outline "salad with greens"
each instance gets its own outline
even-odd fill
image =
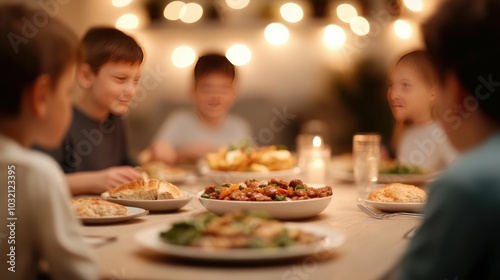
[[[420,167],[416,166],[408,165],[398,164],[390,168],[386,169],[380,171],[381,174],[388,174],[407,175],[417,175],[424,174],[424,172]]]
[[[272,248],[314,243],[325,238],[320,236],[293,228],[286,227],[284,223],[270,218],[266,213],[260,212],[233,212],[220,217],[210,213],[201,215],[189,221],[176,223],[169,229],[160,233],[160,237],[166,242],[177,245],[222,249],[239,248]]]

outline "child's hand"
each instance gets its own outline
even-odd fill
[[[98,193],[101,193],[111,188],[127,183],[131,181],[138,180],[142,178],[140,171],[133,167],[129,166],[121,166],[117,167],[113,167],[105,169],[101,171],[98,171],[99,175],[97,176],[100,183],[96,185],[99,186],[99,190],[94,190]]]
[[[208,153],[214,152],[214,147],[210,145],[202,143],[197,143],[199,144],[194,144],[184,147],[179,153],[180,155],[181,153],[184,158],[193,159],[197,159],[205,157]]]
[[[156,141],[156,142],[152,144],[150,149],[145,151],[150,151],[149,157],[149,161],[161,161],[167,164],[171,164],[172,165],[176,163],[177,159],[177,153],[174,147],[167,143],[162,141]]]

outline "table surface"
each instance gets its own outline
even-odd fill
[[[215,263],[178,259],[168,255],[155,252],[145,248],[135,240],[134,235],[137,231],[177,221],[206,211],[196,198],[177,212],[169,213],[153,213],[127,222],[105,225],[82,225],[83,235],[117,237],[114,241],[94,247],[103,278],[112,279],[202,279],[206,280],[217,279],[236,279],[240,280],[251,279],[287,279],[291,280],[318,279],[379,279],[395,266],[408,244],[408,239],[404,238],[405,234],[415,227],[421,222],[421,218],[402,216],[381,220],[371,218],[357,208],[357,191],[354,185],[338,182],[331,182],[334,191],[333,198],[327,209],[313,218],[301,221],[299,223],[319,225],[338,230],[346,236],[345,242],[337,250],[324,254],[315,254],[308,257],[279,262],[253,264]],[[202,190],[207,181],[201,180],[197,183],[179,184],[180,188],[195,192]]]

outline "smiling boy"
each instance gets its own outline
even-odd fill
[[[73,109],[74,117],[68,133],[59,149],[50,152],[60,164],[63,169],[67,174],[67,180],[73,195],[82,194],[98,194],[118,185],[141,178],[140,173],[130,165],[135,165],[128,155],[125,123],[120,116],[126,113],[131,102],[136,94],[138,81],[140,77],[140,67],[143,60],[143,51],[133,38],[114,28],[98,27],[89,30],[82,39],[82,46],[85,52],[85,60],[77,70],[76,79],[82,93],[76,98]]]

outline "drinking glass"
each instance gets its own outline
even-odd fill
[[[378,177],[380,161],[380,145],[381,135],[374,133],[366,133],[362,134],[356,134],[353,138],[353,164],[354,180],[359,192],[359,199],[366,199],[368,195],[373,189],[377,181]]]

